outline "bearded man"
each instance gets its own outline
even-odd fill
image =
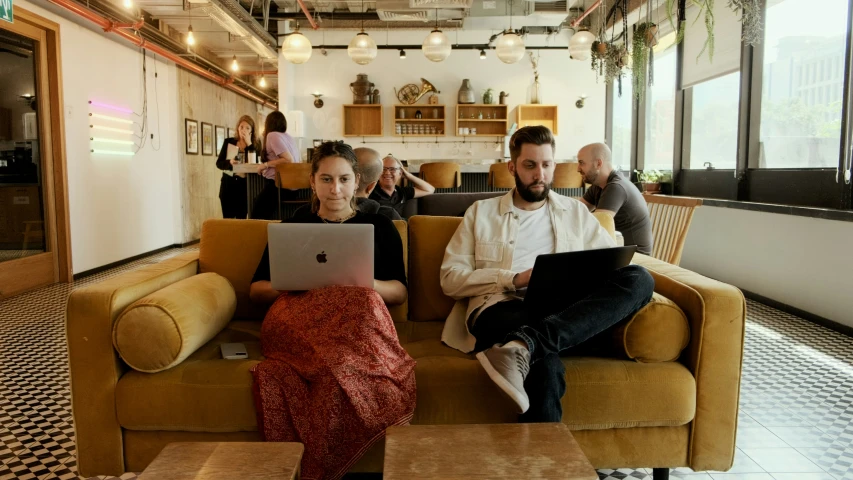
[[[554,169],[555,138],[545,126],[519,128],[509,142],[511,161],[506,165],[516,179],[516,187],[504,196],[478,201],[471,206],[447,247],[440,272],[443,292],[457,301],[445,324],[441,339],[448,345],[466,353],[477,351],[477,358],[490,377],[503,392],[517,404],[521,422],[560,422],[562,417],[561,399],[565,391],[565,368],[559,354],[591,338],[636,312],[650,300],[654,285],[652,277],[643,267],[632,265],[611,272],[579,295],[571,290],[550,302],[559,307],[557,313],[538,318],[523,300],[536,257],[545,254],[614,247],[614,241],[582,202],[551,192]]]

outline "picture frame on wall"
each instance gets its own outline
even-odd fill
[[[236,131],[233,129],[229,127],[227,130],[228,134],[228,138],[236,138]]]
[[[215,126],[215,152],[221,152],[221,150],[226,138],[226,127],[222,126]]]
[[[198,127],[199,129],[198,121],[186,118],[185,121],[186,143],[186,154],[197,155],[199,152],[199,136]]]
[[[201,124],[202,151],[202,155],[213,155],[214,139],[214,134],[213,125],[209,123],[203,122]]]

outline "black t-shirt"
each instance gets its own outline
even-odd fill
[[[402,215],[405,202],[414,198],[415,196],[415,191],[414,187],[408,186],[404,187],[396,186],[394,191],[390,196],[378,186],[373,191],[369,198],[376,201],[382,206],[390,207],[397,211],[401,215]]]
[[[404,220],[397,211],[390,207],[382,206],[376,201],[365,197],[356,197],[357,209],[359,212],[367,214],[379,214],[387,217],[392,220]],[[311,206],[309,203],[298,208],[294,213],[294,217],[312,214],[311,213]]]
[[[616,230],[622,233],[625,245],[636,245],[639,252],[648,255],[652,253],[653,238],[650,218],[647,203],[638,189],[615,171],[609,175],[606,185],[603,189],[594,185],[588,189],[583,198],[598,209],[607,210],[615,212],[614,222]]]
[[[379,280],[399,280],[405,287],[407,284],[403,260],[403,254],[402,241],[396,228],[390,219],[382,215],[357,212],[355,216],[343,223],[348,224],[372,224],[374,228],[374,279]],[[270,281],[269,248],[266,247],[259,264],[251,282]],[[298,215],[281,223],[323,223],[319,216],[310,213]],[[329,228],[334,228],[335,224],[329,224]]]

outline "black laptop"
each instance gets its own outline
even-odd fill
[[[619,247],[540,255],[536,259],[524,299],[525,304],[533,316],[539,318],[556,313],[567,305],[584,297],[612,272],[629,264],[637,250],[636,246]]]

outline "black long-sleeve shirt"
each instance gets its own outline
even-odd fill
[[[218,156],[216,163],[217,168],[221,170],[233,170],[232,166],[230,162],[233,159],[226,158],[227,156],[228,145],[238,145],[238,141],[237,138],[227,138],[223,144]],[[254,145],[248,145],[245,150],[246,153],[251,152],[256,150]]]

